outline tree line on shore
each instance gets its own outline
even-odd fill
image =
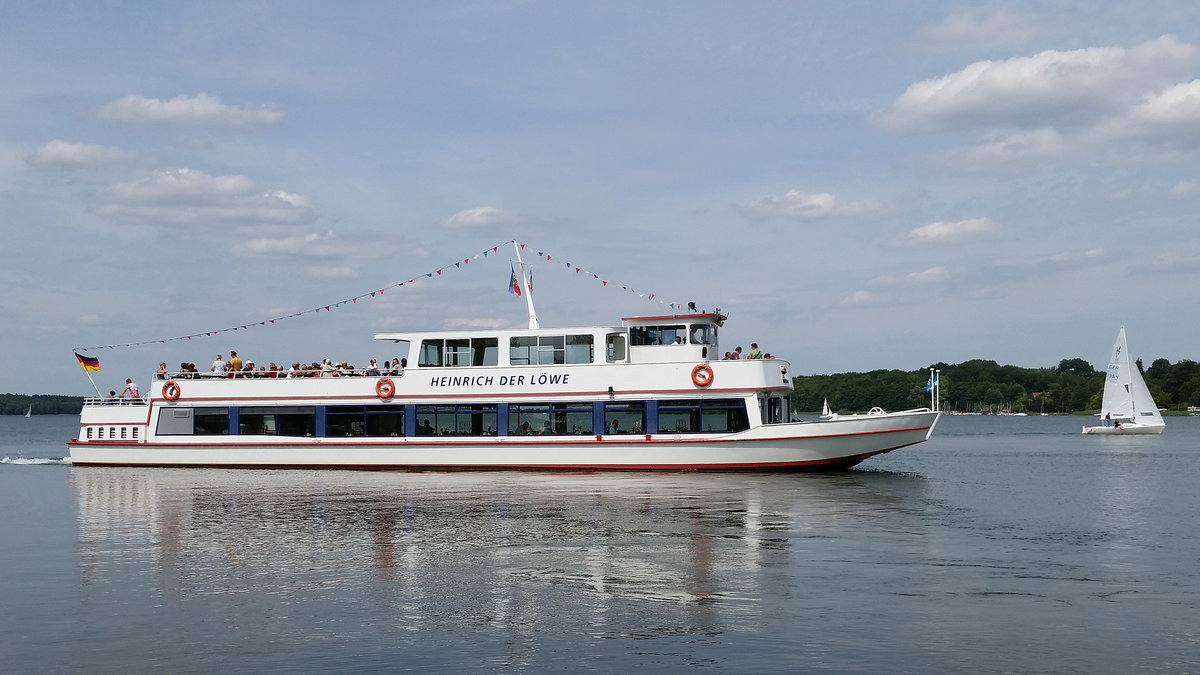
[[[938,371],[942,408],[948,411],[994,413],[1001,412],[1049,413],[1053,414],[1091,412],[1100,409],[1105,375],[1082,358],[1063,359],[1056,367],[1026,368],[979,359],[956,364],[936,363],[929,367]],[[930,406],[929,382],[930,369],[912,371],[880,370],[868,372],[794,377],[793,408],[799,412],[818,412],[827,398],[833,411],[862,411],[878,405],[890,411]],[[1200,406],[1200,363],[1184,359],[1174,364],[1166,359],[1157,359],[1146,369],[1139,359],[1138,364],[1159,407],[1183,411],[1189,406]]]
[[[1100,407],[1105,375],[1082,358],[1063,359],[1056,367],[1028,368],[999,364],[990,360],[972,360],[957,364],[936,363],[930,367],[938,371],[942,406],[944,410],[967,412],[986,412],[1069,413],[1095,411]],[[927,368],[913,371],[881,370],[794,377],[793,409],[799,412],[818,412],[827,398],[834,411],[863,411],[875,406],[896,410],[928,406],[931,400],[927,389],[930,373]],[[1159,407],[1181,411],[1190,406],[1200,406],[1200,363],[1186,359],[1173,364],[1168,359],[1156,359],[1142,372]],[[79,396],[10,394],[0,394],[0,415],[23,415],[32,407],[33,414],[80,414],[84,398]]]
[[[84,397],[76,396],[52,395],[30,395],[6,393],[0,395],[0,415],[24,415],[28,410],[34,415],[59,414],[72,414],[77,415],[81,412]]]

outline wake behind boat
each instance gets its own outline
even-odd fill
[[[626,317],[620,325],[549,329],[539,327],[525,273],[514,279],[528,305],[530,323],[527,329],[386,333],[374,337],[406,351],[413,366],[398,371],[335,377],[209,377],[194,373],[165,373],[144,397],[122,406],[101,398],[85,400],[79,437],[68,442],[72,464],[250,467],[328,467],[374,469],[605,469],[648,470],[813,469],[849,467],[875,455],[928,440],[940,414],[930,408],[840,416],[805,422],[790,420],[790,363],[777,359],[721,360],[718,334],[727,317],[717,311]]]
[[[1119,332],[1111,355],[1104,387],[1100,416],[1103,422],[1099,425],[1083,426],[1082,434],[1137,435],[1160,434],[1165,430],[1165,423],[1142,376],[1129,352],[1124,327]]]

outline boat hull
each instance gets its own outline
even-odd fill
[[[1142,425],[1127,423],[1120,426],[1121,427],[1099,425],[1095,426],[1085,426],[1081,429],[1083,434],[1094,435],[1155,435],[1160,434],[1165,430],[1165,425]]]
[[[674,434],[571,436],[532,440],[526,436],[409,438],[370,439],[276,437],[269,439],[201,438],[167,442],[74,441],[68,442],[73,465],[188,466],[243,468],[314,468],[458,470],[795,470],[847,468],[875,455],[928,440],[941,413],[923,410],[872,415],[843,416],[835,420],[762,425],[734,434]]]

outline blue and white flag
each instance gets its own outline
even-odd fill
[[[508,291],[511,293],[520,296],[521,294],[521,289],[515,271],[515,269],[510,266],[511,273]]]

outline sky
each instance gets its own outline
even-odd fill
[[[532,271],[541,326],[617,325],[621,316],[667,314],[685,302],[728,313],[721,349],[757,342],[800,375],[925,367],[980,358],[1026,367],[1051,367],[1075,357],[1102,367],[1119,327],[1126,326],[1132,354],[1146,359],[1200,359],[1200,227],[1200,14],[1191,0],[1144,2],[694,2],[70,2],[13,0],[0,4],[0,342],[9,367],[0,372],[0,392],[85,395],[95,393],[72,351],[99,358],[96,387],[119,390],[127,376],[146,385],[158,362],[207,364],[232,350],[255,363],[390,358],[395,346],[372,339],[376,332],[525,326],[526,305],[507,290],[517,240]]]

